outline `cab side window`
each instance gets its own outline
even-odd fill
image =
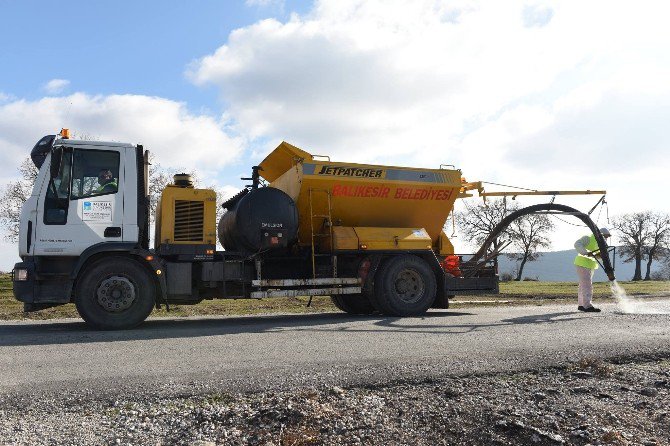
[[[69,205],[70,182],[72,153],[70,148],[62,148],[53,152],[51,163],[53,164],[58,162],[56,158],[60,159],[60,167],[57,175],[49,180],[44,203],[44,223],[50,225],[61,225],[66,224]]]
[[[73,156],[72,179],[72,190],[71,199],[74,200],[96,196],[114,194],[118,192],[120,154],[115,151],[91,150],[83,150],[75,149]]]

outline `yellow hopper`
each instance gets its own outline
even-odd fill
[[[317,246],[321,251],[367,249],[423,249],[432,248],[444,255],[453,253],[453,247],[442,231],[443,226],[461,189],[461,171],[454,169],[432,169],[333,162],[326,157],[311,154],[283,141],[279,146],[262,161],[260,175],[274,187],[286,192],[297,204],[299,219],[298,239],[302,246]]]

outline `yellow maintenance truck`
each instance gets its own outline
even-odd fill
[[[19,252],[22,259],[13,270],[14,295],[30,311],[73,302],[84,320],[99,329],[121,329],[139,325],[157,305],[194,304],[210,298],[266,298],[286,296],[330,296],[339,309],[352,314],[421,315],[432,307],[447,308],[450,295],[499,292],[497,274],[485,245],[475,257],[463,263],[442,229],[456,200],[482,185],[465,182],[455,167],[429,169],[333,162],[327,157],[312,155],[284,141],[253,170],[249,186],[223,204],[226,211],[216,224],[216,195],[212,190],[194,188],[188,175],[179,175],[163,191],[156,211],[154,249],[149,248],[148,152],[141,146],[120,143],[71,140],[65,131],[41,138],[30,154],[39,171],[31,197],[26,201],[21,214]],[[224,250],[216,251],[217,237]]]

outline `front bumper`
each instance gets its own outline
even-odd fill
[[[16,263],[12,272],[12,281],[14,297],[18,300],[25,303],[34,303],[36,282],[35,263],[29,260],[22,262]],[[21,275],[16,273],[20,270],[23,270],[27,272],[26,276],[26,280],[16,280]]]
[[[73,281],[69,277],[69,273],[53,272],[40,272],[34,257],[26,257],[22,262],[16,263],[12,272],[12,281],[14,297],[19,301],[24,303],[24,307],[25,311],[32,311],[70,302]]]

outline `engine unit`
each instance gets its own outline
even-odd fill
[[[195,189],[190,180],[184,180],[184,175],[175,175],[175,184],[170,184],[166,186],[157,205],[156,217],[155,247],[160,253],[171,254],[185,254],[193,250],[193,254],[202,250],[197,248],[214,249],[216,242],[216,193],[209,189]],[[188,249],[189,245],[192,249]]]

